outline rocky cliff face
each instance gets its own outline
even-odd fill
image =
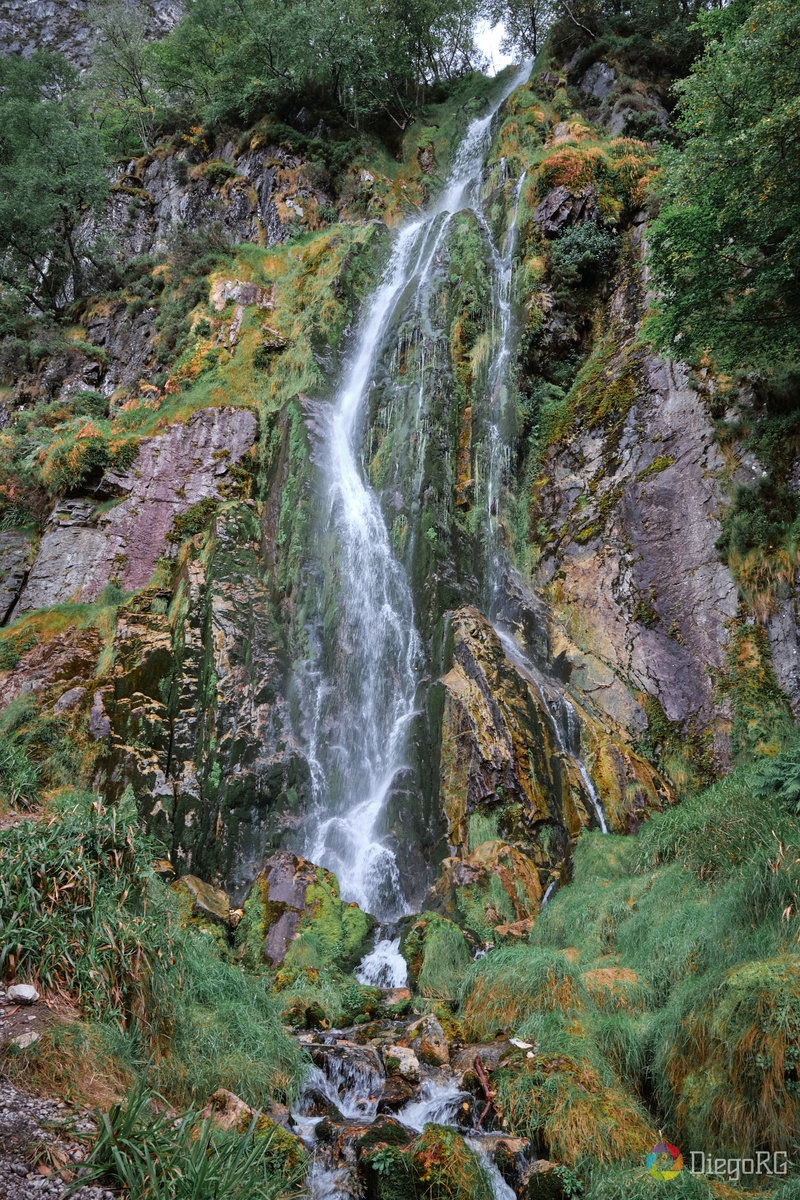
[[[88,14],[91,0],[6,0],[0,18],[0,54],[21,53],[26,56],[38,49],[47,49],[61,54],[79,68],[85,68],[91,61],[93,30]],[[154,37],[164,36],[180,19],[182,8],[181,0],[141,0],[140,7],[145,10],[147,18],[147,32]]]
[[[393,545],[408,573],[425,646],[425,668],[406,781],[391,800],[386,838],[406,849],[406,870],[428,905],[489,937],[525,934],[550,886],[568,878],[573,843],[584,828],[634,829],[649,812],[674,802],[674,786],[729,766],[734,722],[743,719],[731,653],[749,628],[732,576],[714,549],[731,483],[759,465],[729,462],[715,437],[715,380],[653,357],[643,340],[647,181],[653,166],[646,143],[621,137],[620,113],[636,110],[600,65],[579,84],[599,128],[571,109],[562,78],[546,77],[513,93],[500,115],[483,182],[483,217],[462,213],[436,242],[424,306],[410,302],[395,315],[398,354],[376,368],[363,442],[364,465],[379,496]],[[19,375],[2,397],[7,450],[34,463],[32,489],[40,520],[0,533],[1,700],[35,694],[43,709],[68,717],[88,748],[93,781],[117,796],[132,785],[146,823],[163,840],[177,870],[221,882],[241,901],[267,854],[300,846],[313,788],[299,676],[326,621],[326,579],[336,566],[315,544],[323,504],[315,460],[342,344],[384,258],[387,221],[437,187],[444,149],[426,139],[393,181],[356,166],[337,181],[278,140],[269,123],[214,148],[195,138],[121,165],[105,217],[122,271],[139,262],[117,291],[82,306],[78,331]],[[512,282],[514,384],[495,496],[489,494],[498,388],[487,387],[497,347],[491,252],[504,253],[513,220],[520,227]],[[788,712],[775,678],[797,703],[797,598],[782,596],[757,647],[766,690]],[[554,248],[587,232],[604,236],[599,273],[565,277]],[[179,260],[175,242],[214,228],[222,248],[213,263]],[[646,88],[636,102],[663,118]],[[154,21],[175,15],[154,5]]]

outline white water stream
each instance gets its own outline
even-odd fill
[[[580,742],[580,721],[572,704],[561,692],[549,687],[534,665],[524,654],[510,633],[495,624],[495,630],[508,658],[536,690],[549,717],[554,740],[562,758],[572,761],[580,776],[588,799],[594,812],[601,831],[608,834],[608,827],[599,795],[581,755]],[[544,895],[547,900],[554,889],[552,883]]]
[[[304,855],[336,873],[344,897],[389,923],[410,910],[394,851],[386,844],[386,806],[407,765],[407,738],[414,717],[422,654],[408,578],[392,547],[378,497],[368,481],[361,452],[366,405],[377,364],[397,351],[386,332],[401,299],[414,292],[414,307],[424,314],[436,255],[451,216],[467,206],[476,208],[493,116],[505,98],[528,78],[529,63],[517,73],[486,115],[471,123],[456,154],[449,181],[430,211],[399,230],[382,282],[366,305],[366,317],[357,335],[352,355],[322,436],[322,458],[329,518],[323,536],[336,546],[333,554],[335,597],[328,597],[334,628],[325,631],[325,650],[320,652],[308,739],[315,812],[308,819]],[[501,260],[502,274],[510,277],[511,261]],[[425,400],[420,386],[419,408]]]

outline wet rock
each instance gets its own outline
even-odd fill
[[[266,860],[245,905],[243,918],[237,929],[237,940],[246,947],[252,943],[255,929],[263,934],[262,958],[276,966],[284,962],[291,946],[295,959],[303,954],[304,938],[308,935],[311,952],[335,956],[341,966],[352,967],[360,957],[367,937],[375,921],[356,906],[340,900],[338,882],[333,874],[288,851],[280,851]]]
[[[617,78],[615,69],[605,62],[598,61],[588,68],[580,80],[579,87],[584,94],[600,101],[604,100],[614,86]]]
[[[127,472],[106,471],[101,484],[104,493],[121,495],[126,498],[95,521],[93,504],[87,500],[63,502],[52,515],[15,611],[22,613],[57,603],[95,601],[113,576],[124,591],[144,587],[151,579],[158,557],[174,552],[166,539],[177,517],[199,501],[219,498],[229,472],[252,446],[256,433],[256,416],[244,409],[209,408],[196,411],[185,424],[173,424],[164,434],[142,441],[136,460]]]
[[[416,1053],[420,1062],[430,1066],[440,1066],[449,1064],[449,1050],[446,1036],[441,1025],[435,1016],[428,1014],[408,1026],[405,1033],[405,1038]]]
[[[40,995],[34,986],[29,984],[14,984],[7,989],[7,999],[13,1003],[27,1005],[32,1005],[39,1001]]]
[[[384,1065],[388,1076],[399,1076],[410,1082],[418,1082],[420,1078],[420,1064],[416,1054],[410,1048],[394,1044],[384,1046],[383,1057]]]
[[[455,1075],[460,1076],[463,1081],[467,1075],[475,1074],[475,1060],[479,1057],[484,1072],[488,1075],[497,1069],[512,1051],[511,1043],[505,1039],[490,1043],[465,1046],[451,1058],[451,1066]]]
[[[507,634],[502,638],[476,609],[464,608],[451,615],[452,666],[441,681],[444,693],[440,769],[440,797],[449,825],[448,840],[457,853],[442,862],[440,878],[425,904],[453,917],[482,907],[488,926],[504,925],[509,936],[518,936],[517,922],[526,921],[537,914],[545,884],[564,861],[571,840],[583,826],[598,824],[597,795],[610,828],[626,828],[629,818],[647,807],[659,807],[669,799],[669,791],[653,770],[565,691],[558,680],[541,673]],[[496,892],[496,879],[507,899]],[[591,776],[581,756],[592,764]]]
[[[31,540],[27,535],[13,531],[1,531],[0,536],[0,625],[4,624],[8,619],[25,583],[32,554]]]
[[[184,891],[192,897],[192,916],[203,918],[219,924],[228,925],[230,918],[230,898],[226,892],[221,889],[203,881],[192,875],[183,875],[173,885],[176,890]]]
[[[265,849],[285,840],[287,830],[294,830],[308,784],[308,769],[297,746],[288,713],[287,680],[290,664],[270,586],[265,582],[261,550],[264,534],[259,508],[250,500],[226,507],[213,518],[203,555],[187,558],[178,582],[180,603],[171,615],[153,611],[153,593],[144,593],[120,613],[114,638],[114,686],[105,704],[113,726],[106,770],[115,796],[131,783],[149,829],[164,842],[180,872],[218,879],[239,906],[264,860]],[[162,687],[165,679],[173,680],[169,693]],[[254,942],[260,957],[263,935]],[[164,609],[169,597],[158,595]]]
[[[420,1092],[417,1084],[398,1075],[392,1075],[387,1077],[383,1084],[377,1110],[378,1114],[396,1112],[412,1100]]]
[[[555,235],[568,226],[581,221],[598,221],[600,216],[594,187],[588,186],[573,194],[566,186],[560,185],[552,190],[539,202],[534,211],[534,221],[542,232],[551,236]]]
[[[526,1200],[564,1200],[565,1195],[562,1177],[558,1169],[558,1164],[545,1159],[540,1159],[533,1162],[526,1170],[523,1175],[519,1195]]]

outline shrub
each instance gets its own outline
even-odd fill
[[[586,286],[610,275],[614,268],[618,254],[618,239],[612,232],[593,222],[582,222],[568,228],[553,241],[550,252],[552,270],[559,283],[567,287]]]
[[[210,160],[202,169],[203,177],[213,186],[220,186],[225,183],[228,179],[237,177],[238,173],[235,166],[231,163],[224,160]]]
[[[800,813],[800,743],[776,758],[766,758],[756,765],[752,778],[753,795],[760,799],[772,798],[791,812]]]
[[[113,439],[104,428],[88,421],[78,429],[67,432],[57,437],[46,451],[41,469],[42,481],[51,494],[76,490],[94,474],[110,467],[117,470],[126,470],[135,460],[138,453],[139,444],[137,438]]]
[[[69,404],[76,415],[83,415],[95,418],[107,418],[109,413],[109,399],[93,389],[81,389],[73,394],[69,399]]]
[[[188,508],[185,512],[175,517],[172,529],[168,532],[166,540],[174,544],[179,544],[195,536],[204,529],[219,506],[219,501],[212,497],[206,497]]]

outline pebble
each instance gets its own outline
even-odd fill
[[[42,1176],[37,1173],[33,1162],[27,1157],[30,1145],[37,1142],[57,1142],[72,1161],[79,1161],[85,1152],[79,1143],[70,1141],[68,1134],[59,1139],[52,1130],[51,1123],[57,1122],[65,1104],[28,1095],[0,1078],[0,1199],[5,1200],[61,1200],[67,1185],[58,1175]],[[73,1200],[116,1200],[115,1194],[104,1187],[86,1186],[73,1192]],[[78,1122],[77,1129],[88,1132],[94,1132],[94,1122],[84,1119]]]
[[[34,1031],[29,1031],[18,1035],[11,1039],[11,1044],[16,1046],[21,1049],[26,1049],[33,1045],[40,1040],[40,1035]]]

